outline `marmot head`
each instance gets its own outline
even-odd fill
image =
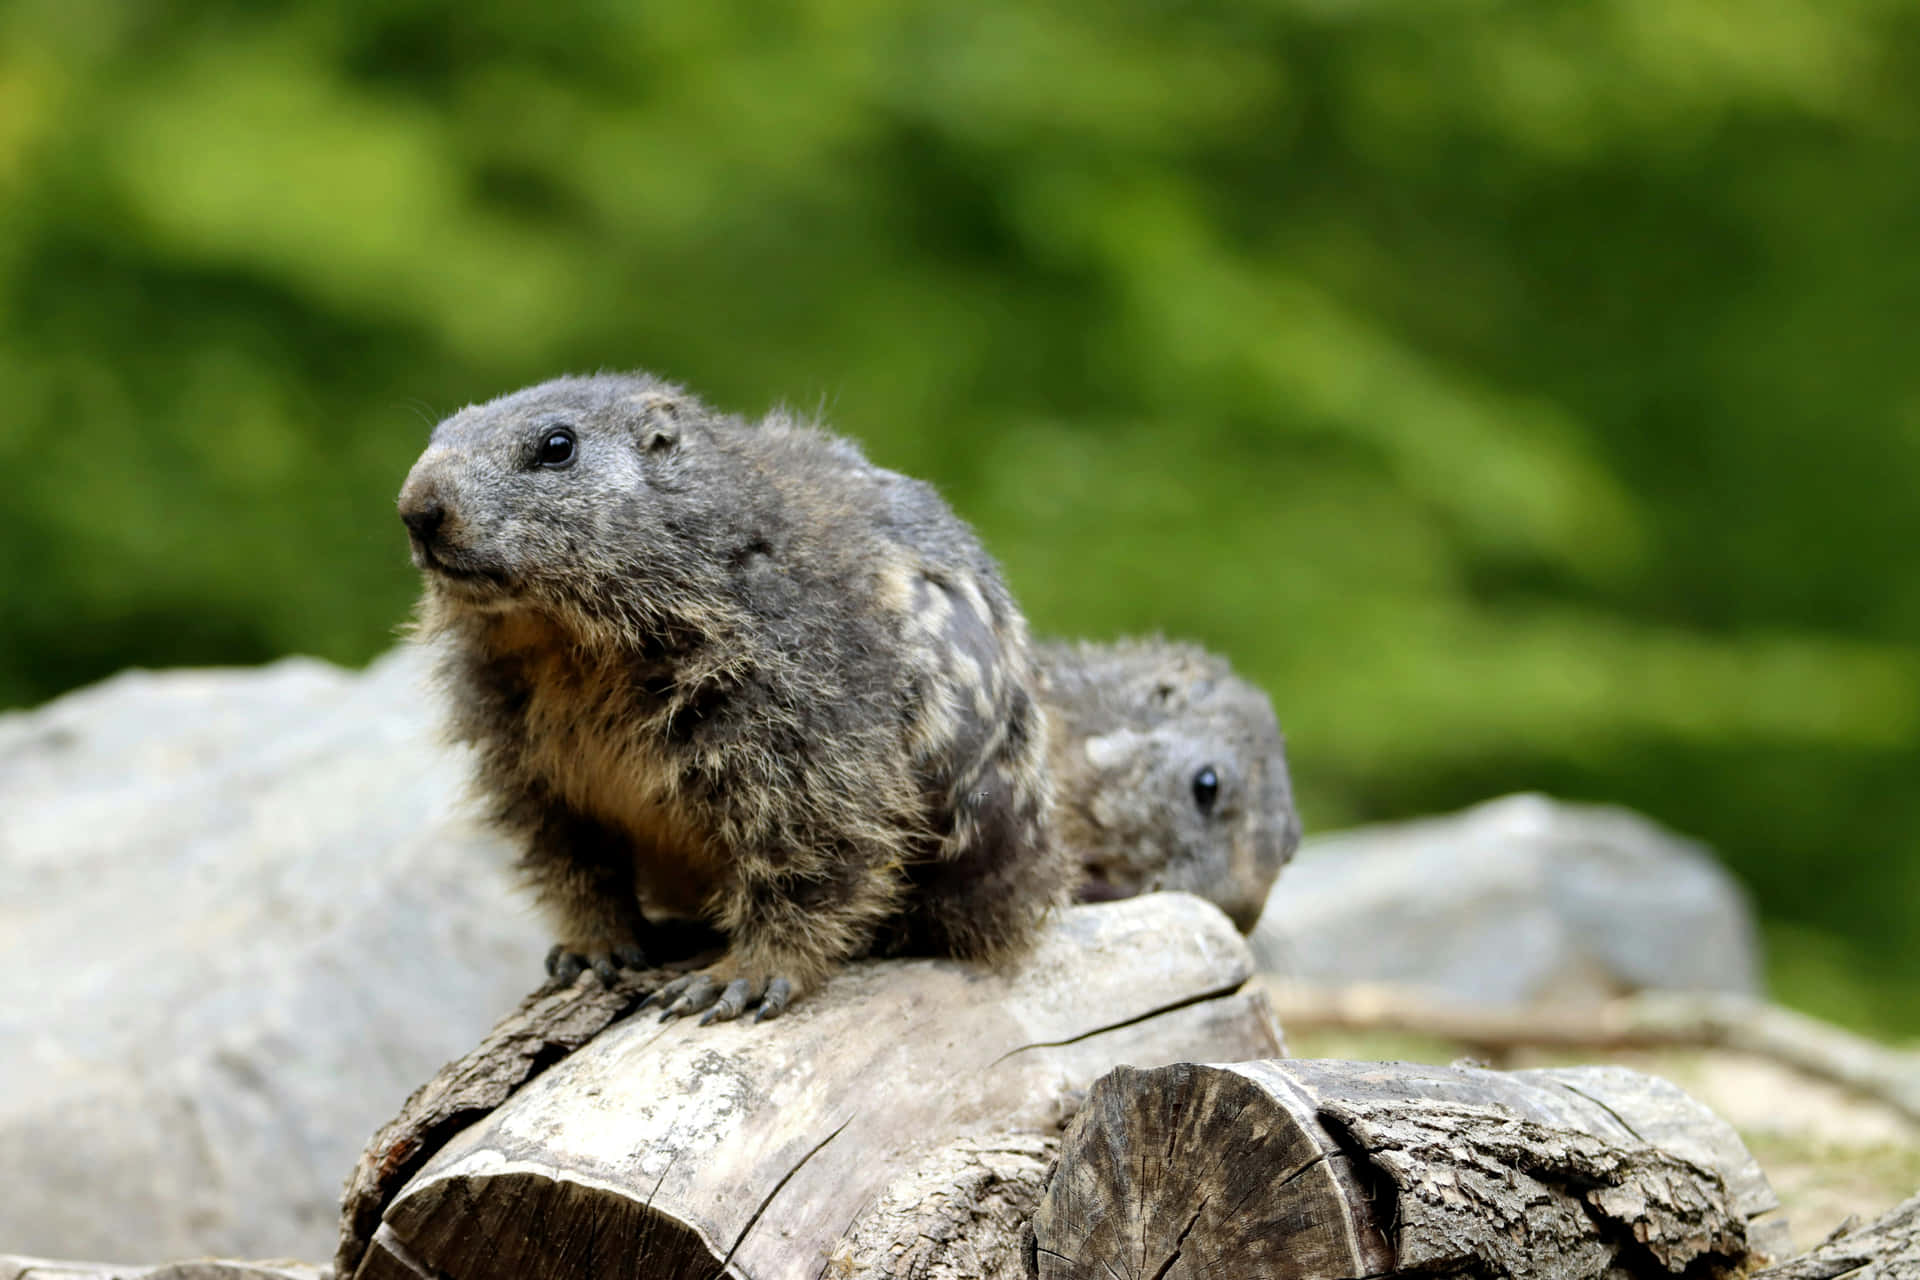
[[[677,388],[642,374],[556,379],[459,412],[439,423],[399,494],[398,512],[410,535],[413,560],[426,579],[429,601],[443,611],[493,612],[542,606],[627,629],[666,617],[675,597],[690,594],[702,566],[724,552],[704,478],[727,465],[715,448],[713,414]]]
[[[1085,858],[1079,900],[1095,901],[1153,891],[1184,890],[1207,898],[1223,908],[1243,932],[1252,928],[1281,869],[1297,848],[1300,833],[1279,726],[1266,694],[1235,676],[1225,662],[1196,647],[1157,641],[1050,651],[1045,662],[1050,710],[1058,705],[1055,768],[1061,780],[1056,827],[1060,838]]]

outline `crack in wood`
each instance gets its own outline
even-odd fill
[[[1184,1243],[1193,1230],[1208,1201],[1204,1197],[1186,1226],[1176,1239],[1172,1252],[1155,1272],[1151,1280],[1164,1280],[1181,1256]]]
[[[382,1223],[375,1233],[369,1245],[369,1253],[375,1245],[388,1253],[396,1262],[410,1269],[426,1280],[439,1280],[440,1273],[420,1258],[404,1240],[386,1224]]]
[[[1288,1185],[1296,1177],[1338,1155],[1345,1159],[1365,1201],[1363,1206],[1350,1205],[1344,1196],[1335,1199],[1350,1238],[1357,1238],[1361,1227],[1361,1213],[1370,1219],[1384,1248],[1391,1256],[1396,1270],[1402,1249],[1400,1237],[1401,1213],[1401,1189],[1390,1172],[1370,1158],[1372,1153],[1350,1122],[1338,1109],[1316,1106],[1314,1114],[1322,1129],[1335,1145],[1335,1151],[1321,1151],[1317,1159],[1305,1165],[1281,1185]],[[1305,1092],[1294,1085],[1294,1096],[1305,1097]]]
[[[712,1280],[723,1280],[733,1258],[772,1202],[796,1174],[823,1149],[837,1138],[854,1117],[850,1115],[803,1155],[779,1180],[770,1190],[748,1219],[734,1243],[722,1260]]]
[[[1203,1197],[1193,1216],[1176,1241],[1173,1257],[1165,1261],[1153,1280],[1160,1280],[1179,1255],[1181,1244],[1193,1228],[1210,1197]],[[1211,1180],[1213,1174],[1233,1153],[1231,1148],[1223,1146],[1216,1150],[1214,1158],[1204,1171],[1196,1174],[1196,1181]],[[1170,1126],[1166,1160],[1171,1161],[1174,1157],[1178,1118],[1184,1111],[1183,1107],[1176,1106]],[[1275,1186],[1282,1186],[1324,1159],[1324,1154],[1306,1163]],[[1235,1111],[1230,1123],[1237,1127],[1248,1109],[1243,1106]],[[1143,1234],[1141,1241],[1141,1270],[1145,1269],[1148,1243]],[[1250,1188],[1236,1205],[1244,1204],[1247,1197],[1262,1187],[1256,1186]]]
[[[647,1214],[647,1226],[642,1239],[649,1239],[653,1233],[653,1222],[651,1212],[655,1199],[678,1158],[679,1148],[671,1152],[667,1161],[653,1187],[649,1189],[644,1205],[644,1210]]]
[[[1251,1195],[1256,1190],[1281,1190],[1312,1170],[1326,1163],[1332,1153],[1321,1151],[1312,1158],[1284,1177],[1264,1187],[1257,1186],[1249,1189],[1247,1195]],[[1243,1196],[1241,1201],[1235,1204],[1237,1210],[1247,1197]]]
[[[1597,1106],[1620,1124],[1635,1140],[1646,1144],[1647,1140],[1617,1110],[1605,1102],[1573,1084],[1565,1081],[1557,1081],[1561,1087]]]
[[[1021,1053],[1037,1049],[1057,1048],[1078,1043],[1102,1034],[1135,1026],[1157,1017],[1238,992],[1244,985],[1244,981],[1238,981],[1228,986],[1208,990],[1184,999],[1153,1008],[1130,1018],[1096,1027],[1087,1031],[1058,1040],[1027,1043],[1006,1051],[989,1064],[989,1069]]]

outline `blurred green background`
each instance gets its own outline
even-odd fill
[[[391,499],[436,417],[559,371],[647,366],[730,408],[817,407],[885,464],[933,479],[985,533],[1040,631],[1095,636],[1156,629],[1213,645],[1270,690],[1289,732],[1310,829],[1448,808],[1519,787],[1630,804],[1714,843],[1760,898],[1778,995],[1883,1033],[1920,1032],[1920,359],[1920,6],[1900,0],[1273,0],[1187,5],[1114,0],[529,5],[447,0],[273,4],[7,0],[0,33],[0,705],[30,704],[128,665],[253,662],[295,650],[358,664],[390,645],[415,589]]]

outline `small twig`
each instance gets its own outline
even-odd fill
[[[1920,1053],[1894,1050],[1804,1014],[1747,997],[1717,993],[1644,992],[1597,1004],[1478,1006],[1448,1004],[1408,989],[1374,985],[1332,988],[1268,978],[1267,987],[1283,1026],[1290,1032],[1315,1030],[1407,1032],[1496,1051],[1521,1047],[1590,1050],[1677,1047],[1725,1048],[1766,1058],[1886,1104],[1911,1121],[1920,1123]]]

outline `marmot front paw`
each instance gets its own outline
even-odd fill
[[[548,974],[560,986],[569,986],[586,970],[591,969],[607,987],[613,987],[621,969],[636,970],[649,967],[648,957],[637,944],[570,944],[562,941],[551,948],[545,962]]]
[[[650,995],[642,1004],[642,1008],[664,1005],[661,1022],[705,1010],[701,1026],[737,1019],[748,1007],[758,1004],[755,1022],[775,1019],[785,1010],[793,996],[795,983],[785,977],[735,978],[724,985],[709,972],[696,972],[673,980]]]

